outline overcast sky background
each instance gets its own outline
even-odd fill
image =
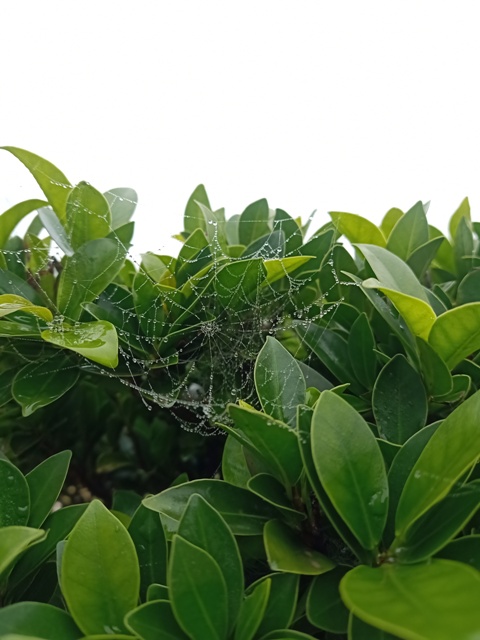
[[[197,183],[205,183],[213,208],[226,207],[227,216],[241,212],[248,203],[266,196],[271,207],[281,207],[293,215],[306,217],[317,208],[316,226],[325,223],[329,209],[359,213],[377,222],[392,205],[406,210],[418,200],[432,200],[428,219],[445,230],[447,220],[466,194],[471,201],[473,217],[480,220],[480,99],[479,82],[480,44],[477,0],[244,0],[237,2],[226,0],[83,0],[79,3],[60,0],[0,2],[0,143],[29,149],[56,164],[73,183],[85,179],[101,190],[131,185],[139,194],[135,251],[178,251],[180,244],[168,238],[182,229],[182,216],[187,199]],[[16,159],[2,151],[0,155],[0,204],[2,208],[37,195],[34,182]]]

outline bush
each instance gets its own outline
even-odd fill
[[[27,475],[7,460],[0,460],[2,479],[0,553],[0,638],[95,638],[277,640],[308,638],[470,640],[480,634],[480,536],[478,532],[480,425],[480,224],[471,222],[468,200],[464,200],[450,221],[450,241],[427,222],[424,204],[418,203],[407,212],[390,209],[379,228],[357,215],[333,212],[331,221],[307,240],[300,222],[260,201],[226,222],[223,211],[212,212],[204,188],[198,186],[187,205],[179,259],[145,253],[139,268],[127,259],[129,215],[116,213],[111,191],[105,198],[84,182],[72,189],[56,168],[30,153],[9,148],[34,173],[47,198],[6,212],[4,239],[0,330],[3,346],[3,447]],[[64,483],[70,458],[69,446],[80,478],[97,481],[110,510],[97,500],[51,511]],[[41,210],[24,239],[11,237],[13,222],[26,211]],[[64,252],[52,260],[39,226],[45,227]],[[195,428],[194,441],[182,446],[183,427]],[[228,437],[203,438],[199,433],[214,429]],[[102,463],[109,470],[108,481],[98,481]],[[353,251],[337,242],[342,234],[353,244]],[[86,411],[94,433],[81,424]],[[105,241],[118,249],[108,259]],[[188,468],[193,479],[174,476]],[[36,447],[25,446],[25,439],[35,437]],[[42,269],[35,249],[42,245]]]

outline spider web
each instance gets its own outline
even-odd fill
[[[228,293],[232,303],[223,306],[218,304],[218,292],[208,286],[225,264],[245,260],[245,254],[238,257],[227,256],[218,236],[218,221],[208,220],[213,229],[210,238],[210,269],[202,269],[206,257],[190,245],[192,235],[183,240],[185,248],[190,249],[193,257],[185,259],[186,268],[194,275],[189,280],[192,292],[187,304],[172,292],[165,293],[166,287],[151,298],[151,305],[138,312],[128,286],[118,278],[93,300],[93,304],[115,316],[119,345],[119,365],[114,371],[79,355],[82,371],[110,378],[139,396],[150,412],[157,407],[169,411],[182,428],[206,435],[219,433],[214,424],[228,421],[225,408],[229,402],[244,401],[258,407],[253,380],[254,361],[269,334],[283,340],[292,331],[292,323],[321,321],[326,325],[343,299],[329,300],[333,291],[341,282],[334,267],[333,248],[327,261],[332,275],[331,282],[326,290],[320,291],[314,273],[296,277],[285,270],[280,286],[264,283],[264,273],[258,268],[258,281],[252,298],[251,280],[246,284],[246,276],[240,277]],[[17,277],[1,282],[1,293],[25,295],[21,285],[21,271],[29,269],[28,281],[48,299],[51,293],[40,285],[40,276],[49,273],[57,278],[62,268],[63,252],[54,240],[43,248],[43,259],[34,263],[32,247],[25,248],[20,237],[12,236],[3,252],[8,267]],[[156,290],[158,284],[152,276],[152,269],[145,269],[145,261],[161,254],[149,254],[141,260],[136,254],[134,245],[128,249],[117,236],[118,255],[127,252],[122,274],[129,271],[131,281],[138,273],[144,275],[137,292]],[[170,340],[171,318],[166,318],[159,312],[167,301],[176,318],[187,316],[189,330],[180,335],[170,354],[165,352],[163,345]],[[292,252],[282,255],[280,249],[273,246],[273,228],[247,257],[265,260],[290,257]],[[112,208],[117,204],[135,207],[137,200],[127,198],[115,189],[104,193]],[[46,327],[61,334],[64,317],[53,307],[54,318]],[[309,285],[317,292],[311,300],[299,305],[297,295]],[[33,361],[27,348],[14,348],[15,352],[25,364]],[[311,357],[310,352],[301,356],[301,341],[289,350],[307,363]],[[34,219],[30,227],[43,239],[47,234]],[[91,305],[85,305],[89,313],[82,315],[81,321],[95,320]],[[32,339],[15,337],[15,344],[29,345]],[[175,258],[161,258],[167,269],[174,264]],[[98,215],[84,208],[78,215]],[[71,189],[73,185],[56,183],[57,187]]]

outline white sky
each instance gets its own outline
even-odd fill
[[[328,209],[359,213],[377,222],[391,205],[407,210],[416,200],[432,200],[429,221],[445,229],[447,219],[466,194],[470,197],[474,218],[480,219],[480,96],[478,74],[480,59],[480,3],[476,0],[140,0],[83,0],[79,3],[65,0],[0,0],[0,143],[29,149],[55,163],[71,181],[87,180],[100,190],[129,185],[139,192],[135,249],[177,251],[179,245],[168,237],[181,230],[184,206],[195,185],[204,181],[214,209],[225,205],[228,216],[241,212],[248,203],[263,197],[297,217],[317,209],[316,226],[326,222]],[[29,174],[18,161],[4,151],[0,152],[0,206],[38,195]]]

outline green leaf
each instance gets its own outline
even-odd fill
[[[259,582],[257,582],[245,598],[242,603],[234,636],[234,640],[253,640],[263,618],[269,599],[271,587],[271,578],[267,578]]]
[[[29,416],[38,409],[55,401],[61,397],[75,385],[79,375],[79,370],[70,357],[62,353],[56,353],[50,356],[24,366],[14,377],[12,385],[12,393],[15,400],[21,405],[23,417]]]
[[[193,494],[190,498],[178,528],[178,535],[187,541],[206,552],[218,565],[222,574],[227,590],[228,627],[231,632],[240,609],[244,588],[243,567],[239,551],[231,530],[221,516],[202,496]],[[211,532],[215,532],[214,537]]]
[[[266,279],[263,287],[270,285],[287,276],[291,273],[302,267],[316,256],[305,255],[300,256],[293,256],[277,259],[269,259],[265,260],[264,265],[266,272]]]
[[[395,636],[380,629],[371,626],[351,614],[350,616],[348,630],[348,640],[399,640],[399,636]]]
[[[93,321],[95,322],[82,323],[72,327],[65,325],[59,328],[44,331],[40,334],[44,340],[62,348],[76,352],[92,361],[111,368],[115,368],[118,364],[118,339],[115,327],[110,322],[104,321]]]
[[[449,559],[468,564],[480,572],[480,535],[467,535],[454,540],[438,552],[437,556],[445,559]]]
[[[344,601],[353,614],[367,623],[408,640],[471,640],[477,636],[480,625],[480,611],[477,605],[480,595],[480,579],[478,573],[467,565],[445,560],[433,560],[429,564],[401,565],[383,564],[379,569],[362,566],[356,567],[344,577],[340,585],[341,594]]]
[[[429,233],[428,224],[423,205],[421,201],[419,201],[397,221],[389,236],[387,244],[387,249],[406,262],[415,251],[421,246],[428,242],[429,238]]]
[[[453,384],[452,377],[448,368],[445,363],[435,350],[425,341],[417,336],[417,348],[420,356],[420,360],[426,388],[430,396],[439,396],[447,394],[452,390]]]
[[[394,207],[388,210],[381,222],[380,228],[383,233],[385,238],[389,239],[388,238],[395,225],[398,221],[404,214],[402,210]]]
[[[396,550],[396,556],[401,563],[414,563],[426,560],[435,554],[460,532],[473,516],[480,506],[480,480],[477,480],[454,489],[443,499],[417,520],[408,531],[401,547]]]
[[[314,637],[309,634],[303,633],[303,632],[290,629],[277,629],[279,630],[272,631],[261,638],[261,640],[314,640]]]
[[[72,617],[85,634],[103,633],[107,626],[111,632],[121,632],[125,630],[123,622],[124,616],[137,605],[140,580],[139,568],[134,545],[124,526],[96,499],[90,505],[75,526],[68,539],[64,549],[61,570],[61,580],[62,592]]]
[[[257,630],[256,637],[262,637],[270,632],[289,627],[293,620],[296,611],[300,579],[298,575],[286,573],[274,573],[261,578],[248,588],[247,593],[249,593],[253,587],[254,591],[261,584],[266,582],[270,583],[268,602],[260,625]]]
[[[444,241],[444,237],[435,237],[419,247],[411,254],[406,262],[420,281],[424,277],[425,273],[431,264]]]
[[[167,286],[175,287],[176,283],[175,277],[173,274],[175,270],[175,260],[168,256],[156,255],[150,252],[141,254],[142,261],[140,270],[144,270],[145,272],[154,282],[163,284]]]
[[[372,406],[376,422],[380,435],[391,442],[402,444],[412,435],[425,426],[428,408],[427,398],[421,377],[402,354],[398,354],[387,363],[381,371],[378,377],[373,391]]]
[[[199,229],[206,231],[206,221],[200,208],[197,203],[201,203],[202,204],[210,209],[210,203],[205,188],[203,184],[199,184],[192,193],[187,203],[184,215],[184,228],[188,233],[192,233]]]
[[[236,439],[230,435],[226,439],[222,456],[222,476],[225,481],[239,487],[246,488],[248,481],[252,476],[246,461],[243,445]]]
[[[456,482],[474,463],[480,455],[480,443],[477,436],[480,407],[480,392],[477,392],[451,413],[438,428],[426,445],[406,481],[398,506],[396,516],[396,534],[401,547],[401,541],[407,530],[421,515],[447,495]]]
[[[54,318],[51,312],[48,308],[34,305],[28,300],[21,296],[10,294],[0,295],[0,318],[4,317],[4,316],[21,311],[32,314],[48,322],[49,322]]]
[[[296,406],[304,403],[306,390],[305,380],[301,369],[294,357],[276,340],[272,337],[268,336],[264,345],[257,356],[254,373],[255,387],[263,409],[269,416],[293,426],[296,421]]]
[[[19,469],[7,460],[0,458],[0,486],[2,489],[0,492],[0,527],[27,525],[29,517],[30,507],[30,497],[28,484],[24,476]]]
[[[168,581],[172,607],[176,618],[179,624],[192,640],[223,640],[227,639],[228,617],[228,599],[227,587],[217,562],[205,551],[176,535],[173,540],[169,568],[169,577]]]
[[[227,264],[221,267],[216,273],[213,282],[216,298],[223,308],[232,311],[236,311],[250,309],[253,302],[253,297],[258,296],[258,291],[259,283],[263,281],[265,277],[265,269],[260,259],[253,259],[249,260],[242,260]]]
[[[87,504],[81,504],[64,507],[50,514],[43,523],[43,529],[47,535],[25,553],[16,564],[9,578],[9,586],[14,587],[19,584],[52,556],[55,551],[57,543],[65,539],[87,507]]]
[[[287,525],[278,520],[271,520],[264,527],[264,542],[269,565],[272,570],[303,575],[318,575],[332,569],[335,565],[329,558],[317,551],[303,544],[300,537]]]
[[[69,243],[67,233],[63,225],[51,207],[47,206],[48,207],[43,207],[38,210],[38,216],[43,226],[60,249],[68,256],[72,256],[75,252]]]
[[[478,268],[469,272],[461,281],[458,287],[457,294],[457,303],[459,306],[474,302],[480,302],[480,269]]]
[[[30,512],[28,522],[28,526],[33,527],[41,527],[51,510],[64,484],[72,454],[71,451],[62,451],[46,459],[26,475],[26,479],[29,487],[30,497]]]
[[[248,489],[277,508],[285,517],[287,521],[298,522],[305,519],[305,514],[295,509],[285,490],[285,487],[271,475],[266,473],[259,473],[250,478],[247,485]]]
[[[243,445],[252,450],[254,454],[258,454],[270,471],[288,490],[297,482],[302,470],[302,464],[298,446],[297,435],[294,429],[290,428],[287,424],[255,410],[234,405],[228,405],[229,415],[234,421],[235,428],[219,425],[230,434],[238,438]]]
[[[324,391],[314,409],[311,431],[313,459],[317,473],[328,496],[340,515],[365,549],[372,550],[377,546],[381,538],[386,520],[388,508],[388,483],[383,457],[371,429],[359,414],[342,398],[331,391]]]
[[[125,623],[129,629],[143,640],[188,640],[188,636],[184,634],[177,622],[173,613],[170,603],[167,601],[153,601],[142,605],[126,615]]]
[[[177,285],[182,286],[192,276],[200,271],[212,262],[213,259],[209,242],[204,232],[201,228],[197,228],[188,236],[179,252],[175,270]]]
[[[321,629],[338,634],[345,634],[347,631],[349,618],[349,613],[341,599],[339,589],[339,584],[343,576],[350,570],[346,567],[338,566],[328,572],[314,578],[309,588],[306,606],[307,617],[310,623]]]
[[[5,245],[18,223],[26,216],[32,212],[42,207],[47,203],[41,200],[31,199],[18,203],[0,215],[0,249],[5,247]]]
[[[428,298],[422,286],[411,269],[405,262],[389,251],[380,247],[369,244],[356,244],[355,246],[360,250],[374,272],[376,277],[380,281],[381,286],[424,301],[428,304]]]
[[[140,600],[145,601],[148,588],[153,583],[166,584],[167,560],[167,546],[162,523],[159,514],[140,505],[133,516],[128,529],[136,549],[140,572]]]
[[[111,228],[115,230],[123,226],[129,222],[136,208],[138,197],[136,191],[130,188],[113,188],[103,194],[109,205],[111,213]]]
[[[430,304],[423,301],[417,298],[383,286],[378,280],[371,278],[364,281],[361,285],[365,288],[375,288],[380,290],[392,301],[409,328],[413,334],[427,340],[432,327],[436,319],[436,315]]]
[[[273,220],[273,230],[274,232],[278,230],[283,231],[285,239],[285,254],[288,255],[297,250],[302,246],[303,240],[302,230],[294,219],[286,212],[280,209],[276,209]]]
[[[329,212],[333,222],[340,233],[346,236],[351,243],[365,243],[382,247],[386,246],[385,238],[381,230],[369,220],[359,215],[355,214],[339,212]]]
[[[270,233],[269,220],[269,207],[266,199],[261,199],[249,205],[240,216],[238,224],[239,243],[248,247],[253,241],[265,235]]]
[[[28,169],[35,179],[45,195],[48,201],[61,221],[65,220],[66,203],[71,187],[70,183],[63,173],[52,164],[46,160],[37,155],[25,150],[10,146],[1,147],[14,155]]]
[[[2,523],[0,530],[0,575],[10,567],[10,566],[30,545],[35,544],[45,537],[44,531],[23,526],[6,526]],[[0,511],[3,521],[6,515]],[[4,497],[2,501],[4,504]]]
[[[147,508],[160,512],[167,531],[172,534],[177,531],[179,521],[192,494],[199,494],[207,500],[213,508],[217,510],[224,519],[234,535],[258,535],[262,533],[264,524],[270,519],[275,517],[279,514],[273,507],[247,490],[229,484],[220,480],[199,479],[172,487],[157,495],[145,498],[143,503]],[[166,521],[162,517],[166,515]]]
[[[6,634],[13,634],[30,637],[39,638],[43,640],[77,640],[83,636],[66,611],[48,604],[36,602],[22,602],[0,609],[0,637],[4,638]]]
[[[428,340],[431,345],[451,370],[465,358],[480,348],[480,302],[473,302],[447,311],[437,318],[432,327]]]
[[[449,224],[449,229],[450,237],[454,240],[457,234],[457,230],[460,223],[464,217],[469,223],[471,220],[470,206],[469,201],[467,197],[462,200],[459,206],[450,219]]]
[[[81,182],[69,192],[66,207],[66,214],[65,227],[68,239],[70,244],[75,251],[88,241],[105,237],[111,232],[111,215],[108,203],[104,196],[87,182]]]
[[[78,249],[73,256],[66,258],[64,267],[59,279],[57,298],[57,305],[60,313],[70,320],[78,320],[82,311],[82,304],[93,301],[113,280],[123,265],[127,251],[126,247],[110,238],[102,238],[88,241]]]
[[[454,252],[456,271],[459,278],[463,278],[472,268],[472,256],[474,252],[474,241],[471,227],[471,223],[464,218],[462,218],[458,225],[454,245]]]
[[[27,233],[25,237],[25,241],[28,247],[28,270],[33,274],[39,275],[39,278],[43,278],[40,272],[46,268],[50,260],[49,256],[51,243],[51,237],[41,238],[37,237],[33,234]]]
[[[364,385],[370,390],[373,386],[376,378],[377,360],[374,350],[375,346],[374,336],[367,317],[363,312],[354,322],[351,328],[348,339],[348,349],[352,368],[359,382]]]

